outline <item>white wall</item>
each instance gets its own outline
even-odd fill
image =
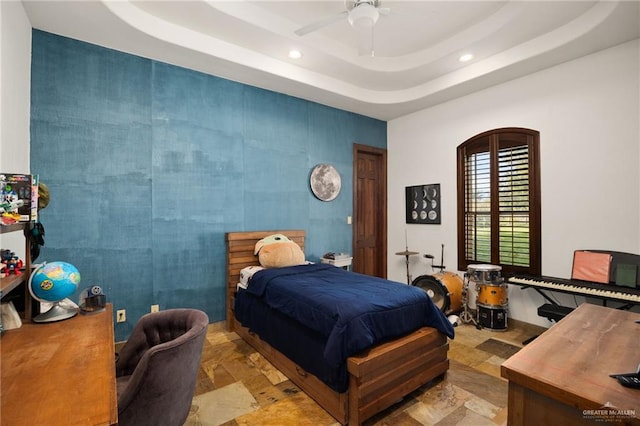
[[[1,39],[0,48],[0,95],[1,100],[0,109],[0,168],[1,172],[20,173],[29,173],[29,146],[30,137],[29,128],[30,106],[30,76],[31,54],[31,27],[21,2],[12,1],[6,2],[2,1],[0,5],[0,35]]]
[[[570,62],[443,104],[391,121],[388,126],[389,278],[406,283],[405,259],[393,254],[405,248],[405,229],[408,236],[408,246],[422,255],[410,258],[413,278],[431,272],[422,254],[431,253],[439,264],[441,244],[445,244],[444,262],[448,270],[457,270],[456,215],[456,147],[465,140],[483,131],[503,127],[525,127],[540,131],[542,212],[542,275],[570,278],[573,250],[578,249],[600,249],[640,253],[640,128],[640,87],[639,44],[637,40]],[[406,186],[440,183],[442,195],[442,225],[405,225],[404,190]],[[509,317],[546,326],[550,322],[537,316],[536,310],[545,300],[535,292],[509,286]],[[559,295],[563,304],[576,306],[573,296]]]
[[[16,1],[0,1],[0,159],[0,172],[15,173],[29,173],[30,169],[29,157],[30,149],[30,77],[31,55],[31,26],[21,3]],[[23,238],[17,233],[11,233],[1,236],[0,245],[4,248],[10,248],[24,259],[24,245]]]

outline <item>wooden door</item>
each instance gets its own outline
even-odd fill
[[[386,278],[387,274],[387,190],[386,181],[387,153],[385,149],[376,148],[364,145],[354,144],[353,156],[354,160],[354,190],[353,251],[354,255],[352,268],[354,272]]]

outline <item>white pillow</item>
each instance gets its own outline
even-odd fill
[[[240,272],[240,281],[239,286],[246,289],[248,285],[248,283],[251,277],[257,272],[264,269],[263,267],[259,266],[250,266],[243,268]]]

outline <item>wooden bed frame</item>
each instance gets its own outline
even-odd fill
[[[233,311],[233,304],[240,271],[247,266],[259,265],[258,258],[253,254],[255,243],[264,237],[277,233],[284,234],[301,246],[304,252],[305,230],[277,230],[275,231],[231,232],[226,234],[227,252],[227,329],[234,331],[259,352],[270,362],[342,424],[359,425],[365,420],[392,405],[414,390],[437,377],[445,374],[449,367],[449,361],[447,357],[448,341],[446,336],[434,328],[424,327],[406,336],[374,347],[348,359],[349,387],[346,393],[337,393],[317,378],[304,370],[236,321]]]

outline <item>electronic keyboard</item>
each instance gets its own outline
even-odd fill
[[[559,292],[614,301],[635,304],[640,304],[640,289],[609,284],[602,284],[585,281],[558,278],[543,276],[516,275],[507,279],[507,283],[519,285],[525,288],[530,287],[536,289],[546,289]]]

